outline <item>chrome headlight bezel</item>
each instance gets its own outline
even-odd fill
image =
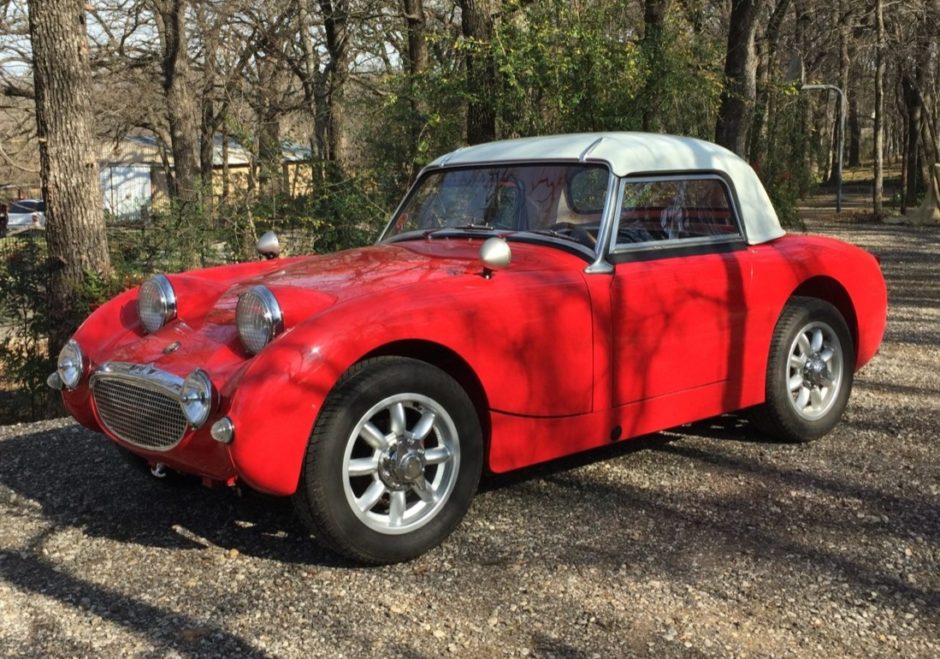
[[[209,376],[201,369],[197,368],[188,375],[183,382],[179,392],[179,397],[181,410],[188,423],[194,428],[198,428],[205,424],[212,411],[214,399],[213,387]]]
[[[60,351],[57,360],[57,364],[56,371],[61,381],[66,388],[70,390],[77,388],[83,379],[85,368],[85,360],[80,345],[74,339],[70,339]]]
[[[282,331],[284,327],[282,311],[273,293],[263,285],[257,285],[239,296],[236,309],[236,323],[239,335],[243,346],[248,353],[254,355],[259,352]]]
[[[157,274],[145,281],[140,287],[137,300],[138,316],[142,325],[147,333],[154,333],[176,317],[177,311],[177,299],[172,284],[165,275]]]

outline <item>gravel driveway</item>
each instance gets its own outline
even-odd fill
[[[830,436],[807,446],[773,444],[733,417],[690,426],[507,477],[487,479],[463,525],[444,545],[411,564],[369,569],[344,564],[305,537],[284,501],[156,480],[127,468],[107,440],[66,420],[0,427],[0,656],[319,656],[326,655],[485,656],[878,656],[935,657],[940,655],[940,469],[936,453],[940,423],[940,230],[860,225],[816,225],[813,230],[848,238],[879,254],[888,279],[891,302],[887,337],[879,356],[859,374],[845,420]]]

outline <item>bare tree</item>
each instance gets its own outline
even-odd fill
[[[883,200],[883,162],[884,140],[884,86],[885,64],[885,30],[883,8],[883,0],[876,0],[875,5],[876,41],[876,61],[874,91],[875,98],[873,147],[874,151],[874,171],[873,204],[875,216],[881,217],[884,213]]]
[[[755,48],[755,37],[762,0],[732,0],[724,71],[726,79],[716,122],[715,137],[716,142],[742,156],[746,154],[747,140],[756,92],[756,80],[757,60]]]
[[[163,85],[173,158],[173,190],[180,201],[187,202],[194,200],[198,191],[200,176],[197,137],[199,133],[199,123],[197,117],[197,103],[190,71],[186,22],[187,0],[152,0],[162,49],[162,63]]]
[[[40,161],[43,195],[46,201],[47,230],[46,236],[52,269],[48,292],[49,340],[49,355],[56,355],[77,326],[82,310],[75,308],[76,292],[84,289],[88,274],[108,274],[111,269],[96,167],[91,99],[89,55],[85,22],[84,3],[78,0],[29,0],[29,31],[32,48],[37,130],[40,147]]]
[[[644,29],[643,36],[640,42],[640,48],[650,68],[640,98],[645,100],[642,115],[642,128],[646,131],[652,130],[657,123],[660,109],[655,101],[663,95],[660,86],[665,82],[659,70],[663,59],[664,35],[666,19],[672,0],[644,0]]]
[[[494,31],[494,22],[496,14],[496,0],[460,0],[462,33],[468,44],[465,61],[467,81],[467,90],[470,98],[467,109],[467,142],[471,145],[496,139],[496,90],[497,80],[495,66],[489,50]]]

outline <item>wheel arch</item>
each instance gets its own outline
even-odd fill
[[[474,370],[466,360],[450,348],[435,342],[421,339],[410,339],[391,342],[378,347],[361,357],[356,363],[378,356],[392,356],[405,357],[424,362],[439,368],[457,381],[470,398],[478,417],[483,435],[484,447],[488,451],[490,439],[489,401],[482,383]]]
[[[853,361],[857,361],[859,346],[859,323],[855,305],[850,295],[843,285],[831,276],[820,275],[808,279],[801,283],[791,294],[790,299],[797,296],[815,298],[833,305],[840,313],[848,326],[853,344]]]

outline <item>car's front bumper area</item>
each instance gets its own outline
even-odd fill
[[[182,404],[184,378],[151,365],[122,362],[105,362],[91,372],[87,382],[87,398],[82,396],[84,405],[74,405],[74,396],[65,395],[66,404],[72,414],[81,420],[82,412],[90,411],[97,426],[114,441],[156,465],[161,464],[214,481],[233,482],[236,471],[225,444],[213,439],[210,432],[211,422],[195,428],[185,417]],[[217,408],[218,394],[213,391],[210,406]]]

